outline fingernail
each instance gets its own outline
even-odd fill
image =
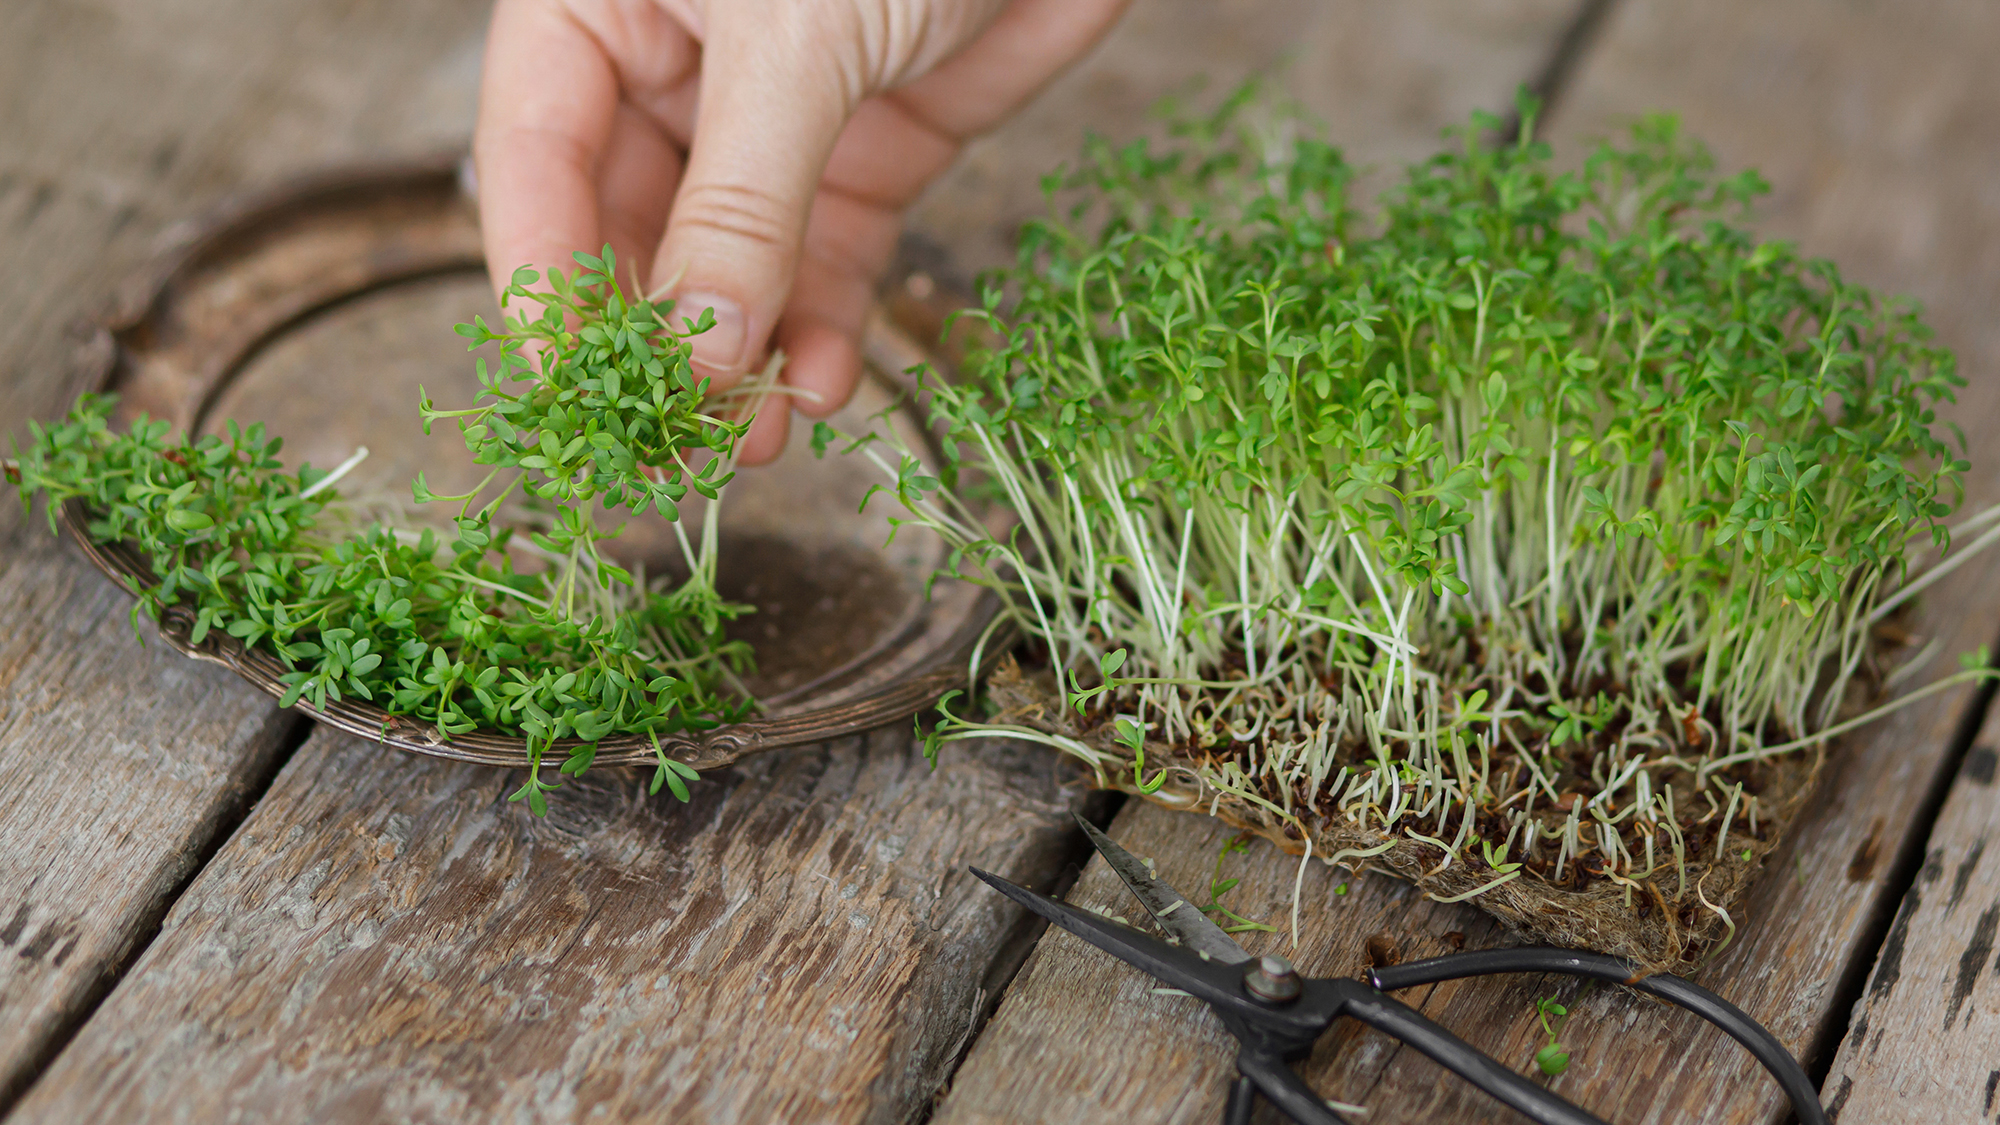
[[[713,377],[731,376],[740,373],[744,365],[746,334],[743,312],[735,302],[719,295],[696,292],[678,296],[673,316],[677,321],[686,318],[700,323],[704,310],[713,310],[713,326],[691,338],[692,360],[698,374]]]

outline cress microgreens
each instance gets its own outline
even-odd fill
[[[1199,907],[1202,912],[1221,916],[1221,929],[1231,934],[1255,931],[1276,932],[1276,927],[1247,918],[1222,905],[1219,900],[1221,896],[1234,890],[1240,883],[1240,878],[1224,878],[1222,873],[1225,862],[1231,855],[1247,853],[1250,839],[1247,835],[1240,835],[1225,842],[1218,852],[1210,883],[1208,903]]]
[[[948,433],[951,459],[936,481],[914,480],[914,456],[884,432],[863,436],[913,519],[945,537],[959,575],[994,589],[1049,662],[1056,706],[938,722],[929,744],[1000,735],[1033,737],[1078,756],[1110,784],[1168,791],[1181,808],[1230,802],[1311,841],[1316,821],[1427,843],[1495,886],[1528,874],[1564,885],[1584,866],[1633,886],[1662,868],[1675,905],[1696,892],[1686,864],[1757,837],[1760,800],[1741,769],[1848,730],[1849,682],[1871,653],[1871,627],[1964,555],[1910,578],[1910,560],[1947,546],[1965,464],[1936,433],[1934,407],[1963,382],[1912,306],[1880,297],[1782,243],[1761,243],[1726,220],[1766,188],[1753,172],[1723,178],[1670,118],[1648,118],[1565,173],[1532,138],[1531,101],[1518,142],[1487,147],[1496,119],[1476,114],[1454,149],[1416,166],[1372,220],[1348,203],[1349,165],[1288,121],[1251,123],[1238,96],[1212,117],[1176,125],[1170,146],[1090,144],[1079,167],[1047,178],[1052,216],[1025,229],[1017,264],[987,281],[963,382],[930,381],[932,419]],[[972,500],[998,496],[1020,522],[995,536]]]
[[[1543,1074],[1549,1077],[1559,1076],[1567,1070],[1570,1062],[1570,1056],[1566,1048],[1558,1041],[1558,1028],[1568,1015],[1568,1010],[1553,997],[1544,997],[1536,1000],[1535,1009],[1539,1021],[1547,1037],[1547,1043],[1535,1053],[1534,1060]],[[1557,1020],[1552,1026],[1551,1016]]]
[[[121,434],[110,426],[112,399],[86,394],[65,421],[30,427],[30,442],[10,467],[25,505],[44,494],[52,528],[58,505],[80,499],[97,541],[130,541],[151,558],[159,583],[141,593],[134,617],[183,601],[195,609],[194,643],[214,629],[277,654],[290,669],[283,706],[303,700],[320,709],[350,696],[434,725],[444,739],[481,728],[526,736],[531,760],[527,782],[512,797],[546,813],[542,757],[557,741],[576,739],[558,773],[574,776],[590,766],[598,740],[615,733],[651,735],[659,762],[652,784],[685,801],[695,770],[664,755],[657,735],[741,718],[750,705],[727,688],[747,665],[747,648],[722,638],[723,622],[745,611],[715,593],[716,508],[744,422],[724,418],[689,366],[687,338],[709,328],[712,314],[674,324],[670,305],[625,297],[608,246],[601,257],[578,253],[573,273],[515,273],[501,306],[540,305],[540,313],[457,326],[473,347],[498,344],[496,363],[477,362],[482,390],[473,408],[443,411],[423,397],[424,422],[452,419],[488,476],[468,494],[436,496],[420,474],[412,488],[417,503],[454,504],[453,537],[365,522],[363,506],[328,487],[339,478],[306,465],[287,473],[278,460],[281,442],[257,425],[191,439],[143,416]],[[611,563],[598,546],[618,533],[597,524],[595,510],[656,511],[675,524],[690,576],[670,589]],[[677,504],[691,488],[708,503],[693,539],[679,523]],[[517,526],[494,526],[502,511]]]

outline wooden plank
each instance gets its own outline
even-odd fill
[[[936,1125],[980,1125],[1034,1121],[1208,1123],[1220,1119],[1227,1081],[1234,1076],[1235,1041],[1191,999],[1153,995],[1151,979],[1066,935],[1044,936],[966,1059],[934,1120]],[[1348,975],[1362,967],[1366,936],[1389,932],[1411,957],[1439,952],[1445,930],[1460,929],[1474,947],[1496,942],[1498,928],[1478,912],[1429,904],[1408,884],[1377,876],[1332,876],[1318,863],[1304,872],[1298,945],[1287,934],[1239,933],[1238,940],[1253,953],[1281,952],[1313,976]],[[1199,902],[1217,875],[1242,880],[1221,902],[1245,916],[1286,929],[1299,863],[1261,842],[1218,863],[1218,853],[1235,833],[1219,822],[1134,801],[1123,809],[1108,831],[1134,854],[1155,859],[1159,875]],[[1391,1054],[1385,1040],[1344,1029],[1327,1036],[1305,1070],[1317,1090],[1329,1097],[1355,1096],[1354,1083],[1331,1087],[1317,1075],[1331,1048],[1352,1072],[1358,1065],[1377,1075]],[[1067,899],[1115,915],[1137,918],[1136,904],[1104,862],[1092,859]],[[1369,1123],[1403,1120],[1369,1097]]]
[[[227,672],[182,658],[158,639],[141,650],[127,619],[131,601],[71,551],[56,550],[45,527],[16,533],[3,548],[11,560],[0,573],[0,852],[10,859],[0,870],[0,1014],[0,1105],[11,1099],[155,928],[169,901],[268,779],[293,722]]]
[[[816,752],[763,756],[697,784],[691,805],[645,796],[639,774],[603,770],[567,787],[541,823],[504,798],[519,779],[504,772],[405,757],[346,736],[317,733],[170,914],[158,940],[21,1104],[16,1120],[49,1122],[207,1120],[348,1122],[515,1119],[897,1121],[924,1105],[994,982],[984,975],[1019,917],[963,872],[971,862],[1042,882],[1074,848],[1066,767],[1028,746],[995,745],[933,774],[899,728]]]
[[[93,309],[193,205],[239,183],[365,152],[428,150],[468,131],[484,4],[275,4],[261,1],[194,5],[51,2],[0,5],[0,291],[0,439],[22,436],[23,420],[60,413],[74,394],[67,357],[78,341],[64,326]],[[0,856],[0,946],[0,1108],[10,1103],[154,931],[169,902],[270,778],[295,722],[224,670],[188,661],[157,641],[141,648],[126,621],[130,602],[8,499],[0,500]]]
[[[2000,863],[1985,853],[2000,846],[2000,801],[1995,800],[1996,761],[2000,759],[2000,715],[1992,712],[1969,750],[1927,842],[1922,865],[1895,918],[1829,1073],[1824,1094],[1834,1119],[1855,1122],[1898,1121],[1989,1121],[2000,1106],[2000,962],[1995,962],[1995,928],[2000,925]]]
[[[1745,6],[1722,0],[1625,0],[1556,113],[1551,132],[1562,147],[1648,109],[1678,109],[1731,169],[1757,163],[1779,187],[1759,226],[1840,260],[1851,277],[1920,296],[1972,382],[1948,415],[1980,434],[2000,415],[2000,338],[1990,320],[2000,266],[1984,249],[2000,234],[2000,212],[1990,194],[1996,123],[1991,85],[1974,80],[2000,39],[1993,13],[1974,3],[1854,4],[1799,0]],[[1823,1055],[1841,1030],[1843,985],[1867,967],[1901,861],[1920,842],[1925,810],[1974,693],[1963,689],[1870,728],[1833,765],[1817,797],[1752,893],[1742,931],[1703,977],[1808,1057]],[[1137,975],[1073,940],[1043,941],[969,1057],[937,1119],[946,1122],[1214,1120],[1231,1067],[1230,1050],[1211,1020],[1188,1013],[1189,1001],[1151,997]],[[1484,1049],[1527,1068],[1541,1040],[1530,1005],[1537,996],[1556,995],[1573,1011],[1563,1035],[1574,1062],[1552,1087],[1612,1121],[1774,1121],[1786,1113],[1779,1093],[1735,1046],[1690,1018],[1617,990],[1525,979],[1451,983],[1410,999]],[[1315,868],[1304,876],[1304,924],[1293,956],[1311,973],[1348,973],[1359,966],[1368,935],[1385,931],[1408,957],[1435,954],[1463,939],[1475,947],[1505,939],[1472,909],[1426,902],[1386,879],[1355,879],[1347,896],[1328,893],[1340,879]],[[1518,1120],[1375,1034],[1345,1030],[1328,1036],[1301,1070],[1323,1095],[1368,1106],[1368,1122]],[[1920,606],[1915,630],[1942,643],[1932,672],[1950,671],[1950,655],[1990,641],[2000,620],[2000,560],[1990,556],[1965,566]],[[1113,830],[1191,892],[1205,886],[1221,831],[1149,807],[1129,810]],[[1298,862],[1260,845],[1243,863],[1235,909],[1276,920],[1288,912]],[[1975,447],[1968,504],[2000,501],[2000,454]],[[1131,912],[1100,863],[1077,884],[1082,900]]]
[[[611,822],[565,852],[517,809],[496,804],[502,778],[399,760],[322,738],[302,755],[191,890],[159,941],[22,1106],[29,1120],[130,1119],[141,1112],[363,1119],[380,1114],[652,1114],[667,1106],[703,1118],[753,1120],[787,1114],[837,1120],[907,1118],[925,1104],[963,1040],[988,966],[1010,967],[1005,940],[1021,916],[947,874],[971,859],[1042,882],[1060,865],[1067,837],[1051,778],[1064,767],[1039,752],[1007,750],[966,757],[926,783],[904,740],[891,734],[868,749],[774,758],[683,815],[623,797]],[[1073,119],[1076,100],[1120,92],[1095,123],[1122,129],[1185,75],[1209,67],[1228,78],[1262,69],[1307,31],[1356,51],[1377,26],[1408,29],[1394,4],[1364,4],[1375,23],[1328,15],[1304,0],[1235,13],[1181,1],[1142,7],[1109,48],[974,158],[916,219],[959,263],[980,264],[976,235],[1011,231],[1041,172],[1074,147],[1074,129],[1051,140],[1041,122]],[[1509,0],[1477,6],[1488,37],[1520,36],[1504,15],[1554,29],[1572,0]],[[1454,102],[1438,121],[1462,112],[1465,51],[1413,73]],[[394,877],[370,875],[377,837],[427,842]],[[1510,59],[1502,89],[1531,68],[1549,34],[1529,33]],[[1350,104],[1332,92],[1316,99],[1338,112]]]
[[[1970,0],[1928,0],[1913,4],[1801,0],[1765,5],[1660,3],[1629,4],[1585,74],[1560,130],[1570,136],[1603,132],[1648,104],[1679,110],[1692,133],[1711,142],[1725,167],[1760,166],[1776,189],[1763,211],[1762,230],[1839,261],[1847,274],[1873,286],[1918,297],[1970,384],[1944,416],[1961,424],[1972,441],[1966,512],[2000,500],[2000,454],[1985,439],[2000,412],[2000,334],[1990,313],[2000,295],[2000,262],[1988,250],[2000,236],[2000,202],[1990,190],[2000,159],[2000,92],[1988,79],[1988,61],[2000,43],[2000,11]],[[1779,857],[1751,909],[1765,913],[1766,936],[1718,966],[1714,986],[1757,1001],[1753,1011],[1822,1065],[1844,1030],[1848,998],[1875,958],[1898,893],[1924,853],[1924,822],[1949,777],[1971,690],[1946,703],[1923,706],[1873,730],[1829,782],[1824,803],[1795,836],[1790,881]],[[1954,655],[1991,643],[2000,632],[2000,561],[1990,556],[1969,564],[1921,605],[1915,632],[1943,643],[1928,676],[1952,670]],[[1849,1112],[1849,1120],[1961,1120],[1962,1102],[1912,1103],[1899,1113]],[[1735,1081],[1724,1072],[1689,1070],[1659,1096],[1670,1105]],[[1941,942],[1976,929],[1976,919],[1962,918],[1936,935]],[[1830,1105],[1839,1098],[1837,1078],[1822,1091]]]

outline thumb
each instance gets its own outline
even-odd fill
[[[704,308],[714,310],[714,327],[691,341],[697,373],[713,377],[718,387],[733,385],[758,358],[784,307],[791,288],[810,207],[833,145],[858,99],[823,45],[838,38],[800,18],[771,17],[753,2],[710,5],[704,45],[699,102],[688,161],[655,262],[651,284],[677,298],[674,318],[699,318]]]

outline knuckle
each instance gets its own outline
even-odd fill
[[[903,66],[908,52],[909,10],[929,7],[900,0],[778,0],[758,31],[764,48],[785,55],[793,65],[809,66],[821,72],[823,80],[836,84],[853,101],[890,83]]]
[[[506,153],[532,153],[535,160],[588,172],[594,168],[595,160],[591,148],[584,140],[565,130],[527,123],[512,123],[482,128],[475,130],[473,147],[475,160],[483,162]]]
[[[771,190],[752,184],[721,182],[688,184],[677,203],[675,217],[679,225],[699,227],[721,232],[761,245],[776,248],[788,248],[795,240],[787,202]]]

